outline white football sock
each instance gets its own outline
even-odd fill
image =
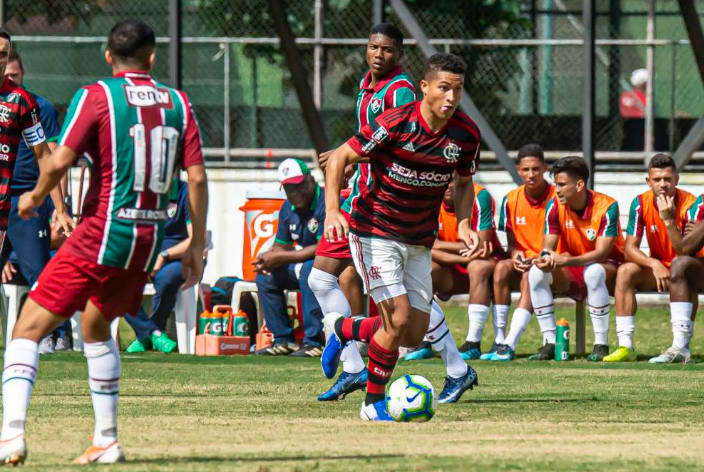
[[[556,335],[556,328],[554,314],[554,299],[551,288],[551,284],[553,279],[552,274],[541,270],[536,266],[532,266],[529,272],[529,280],[531,299],[534,309],[543,337],[543,343],[555,343]]]
[[[691,315],[693,307],[692,303],[686,302],[670,302],[671,316],[671,323],[673,335],[673,346],[680,348],[689,348],[689,344],[693,331],[693,325],[694,323],[691,319]]]
[[[634,316],[615,316],[616,330],[620,347],[625,347],[633,350],[633,340],[635,328]]]
[[[120,356],[114,341],[111,337],[108,341],[92,343],[84,343],[84,351],[88,366],[89,384],[95,417],[95,426],[93,440],[95,446],[104,447],[117,440],[117,415],[120,369]]]
[[[349,303],[339,285],[338,277],[313,267],[308,279],[308,283],[318,302],[324,316],[333,312],[340,313],[346,317],[351,317],[351,308]],[[359,373],[365,366],[356,343],[351,342],[343,348],[340,358],[343,365],[343,371],[349,373]],[[326,337],[330,334],[326,332]]]
[[[469,304],[468,309],[469,326],[466,340],[470,342],[480,342],[482,337],[484,326],[489,316],[489,306],[478,304]]]
[[[15,437],[20,434],[24,433],[27,413],[34,381],[36,377],[39,357],[38,352],[38,344],[32,340],[21,338],[11,340],[5,351],[2,381],[3,418],[1,440],[7,440]]]
[[[357,342],[349,342],[343,349],[340,356],[340,360],[342,364],[343,371],[349,373],[353,374],[361,372],[366,367],[358,347]]]
[[[594,344],[608,345],[609,313],[609,296],[605,279],[606,275],[604,267],[600,264],[594,263],[586,267],[584,271],[584,280],[587,288],[590,316],[594,332]]]
[[[468,366],[462,358],[447,325],[442,309],[434,299],[431,306],[430,323],[424,339],[430,342],[431,346],[436,352],[440,352],[443,362],[446,368],[447,375],[454,378],[465,376],[468,370]]]
[[[505,331],[508,319],[509,305],[499,305],[493,304],[493,324],[495,336],[494,342],[497,344],[504,344],[505,336]]]
[[[531,312],[523,308],[518,307],[514,310],[510,326],[509,332],[504,341],[505,344],[515,351],[518,341],[528,325],[531,319]]]

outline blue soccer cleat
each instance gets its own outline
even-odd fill
[[[368,405],[366,405],[363,401],[360,412],[360,418],[365,421],[394,421],[392,417],[388,414],[387,405],[388,397]]]
[[[463,377],[455,378],[448,376],[446,377],[444,387],[438,398],[438,403],[443,404],[457,402],[464,392],[469,389],[473,389],[474,385],[478,385],[478,377],[476,371],[470,366],[468,366],[468,371]]]
[[[434,357],[434,355],[429,342],[424,341],[419,347],[405,355],[402,359],[404,361],[409,361],[426,359]]]
[[[515,352],[509,345],[501,344],[498,348],[493,354],[489,360],[494,361],[504,361],[504,362],[513,360],[515,357]]]
[[[348,394],[358,390],[366,388],[367,378],[368,377],[366,367],[362,371],[355,373],[342,372],[331,388],[318,397],[318,401],[327,401],[342,400]]]
[[[482,360],[492,360],[493,356],[494,352],[495,353],[499,346],[499,344],[493,343],[492,347],[491,347],[490,351],[480,355],[479,359]]]
[[[327,337],[325,346],[321,355],[321,364],[323,372],[326,378],[332,379],[336,375],[342,351],[345,346],[341,341],[335,332],[334,326],[339,318],[344,316],[341,314],[332,312],[324,316],[323,321],[326,333],[330,333]]]
[[[481,355],[480,346],[480,342],[474,342],[466,341],[463,345],[458,348],[462,358],[465,360],[474,360],[479,359]]]

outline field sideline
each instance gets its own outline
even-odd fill
[[[435,418],[427,424],[366,424],[358,419],[361,392],[335,403],[316,402],[316,396],[330,384],[321,374],[318,360],[263,357],[199,358],[164,354],[124,355],[119,424],[121,441],[129,462],[108,470],[150,471],[155,470],[344,470],[467,470],[478,467],[488,470],[583,470],[626,469],[659,470],[704,467],[704,416],[701,411],[704,386],[704,339],[696,326],[692,348],[695,364],[653,367],[647,363],[596,365],[583,361],[535,363],[523,359],[540,344],[537,323],[532,321],[517,352],[522,359],[505,364],[474,361],[481,386],[465,395],[458,404],[441,406]],[[69,462],[88,445],[93,428],[84,357],[78,353],[61,353],[42,360],[28,419],[29,458],[24,470],[75,470]],[[663,307],[639,310],[635,345],[644,359],[660,352],[670,341],[669,314]],[[394,374],[417,373],[428,377],[439,391],[445,374],[439,358],[419,362],[400,364]],[[467,324],[465,309],[451,308],[447,312],[457,343],[463,339]],[[482,345],[489,348],[493,334],[490,322]],[[587,322],[588,350],[592,347],[591,325]],[[611,348],[617,346],[611,317]],[[557,316],[572,314],[572,310],[561,309]]]

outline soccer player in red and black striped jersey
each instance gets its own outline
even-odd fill
[[[439,52],[430,58],[421,85],[423,99],[385,112],[331,154],[326,177],[326,237],[330,239],[349,234],[354,262],[368,290],[381,312],[380,316],[357,321],[334,313],[325,317],[325,324],[342,343],[327,343],[326,349],[354,340],[369,342],[367,394],[360,413],[363,420],[390,420],[385,404],[385,389],[398,358],[400,346],[415,347],[421,342],[429,324],[432,295],[430,250],[437,234],[438,216],[444,193],[451,179],[455,178],[455,207],[458,215],[458,238],[467,245],[467,255],[479,250],[478,237],[468,224],[474,198],[472,177],[478,165],[480,140],[480,132],[473,120],[457,109],[462,94],[466,65],[458,56]],[[342,183],[345,166],[369,158],[373,177],[372,186],[363,190],[353,204],[350,223],[341,215],[338,195]],[[476,372],[470,368],[466,376],[465,389],[476,383]]]

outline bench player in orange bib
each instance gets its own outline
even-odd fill
[[[587,360],[600,361],[608,354],[609,293],[613,293],[617,269],[624,259],[623,253],[624,243],[619,222],[619,210],[616,200],[604,194],[587,189],[589,170],[585,161],[581,157],[569,156],[558,160],[551,169],[556,188],[556,196],[547,203],[544,229],[543,250],[529,271],[529,281],[532,304],[543,335],[544,346],[528,360],[546,360],[554,358],[555,329],[553,292],[567,294],[576,299],[583,298],[586,290],[594,334],[594,347]],[[563,252],[556,252],[559,243]]]
[[[532,309],[528,279],[528,272],[534,259],[538,257],[541,250],[542,235],[546,206],[555,194],[555,187],[544,179],[544,174],[547,169],[542,148],[536,144],[526,144],[519,149],[516,166],[519,176],[523,179],[523,184],[506,195],[501,205],[498,230],[506,232],[508,252],[511,258],[499,261],[494,271],[493,283],[494,311],[495,317],[506,320],[510,306],[510,293],[512,289],[519,289],[521,293],[512,317],[509,331],[502,343],[497,346],[496,350],[482,356],[485,360],[510,361],[515,357],[515,350],[522,334],[530,322]]]
[[[634,198],[631,204],[626,234],[625,249],[626,262],[617,271],[615,296],[616,328],[620,347],[604,358],[605,362],[635,361],[636,357],[633,342],[635,327],[636,300],[635,290],[648,291],[668,292],[670,288],[670,266],[677,255],[671,244],[665,224],[659,214],[659,201],[664,197],[673,198],[675,203],[674,224],[679,232],[683,232],[687,219],[687,212],[695,200],[695,196],[677,187],[679,178],[674,161],[669,155],[657,154],[650,159],[646,181],[650,189]],[[647,255],[639,248],[644,234],[648,243],[650,255]],[[677,330],[673,322],[673,334]],[[683,354],[682,359],[688,357]]]

